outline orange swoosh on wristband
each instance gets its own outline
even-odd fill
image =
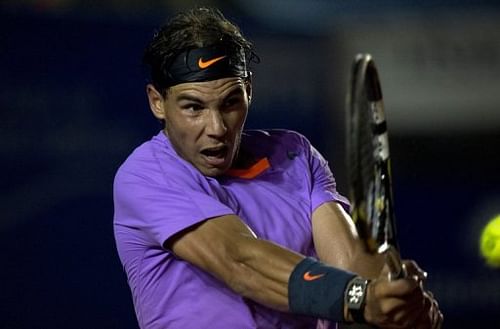
[[[227,56],[219,56],[221,57],[217,57],[210,60],[205,61],[200,57],[198,61],[198,66],[202,69],[204,69],[221,60]]]
[[[312,275],[309,271],[305,273],[304,272],[303,279],[306,281],[313,281],[322,277],[325,275],[324,273],[315,275]]]

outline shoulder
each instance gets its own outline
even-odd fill
[[[265,145],[274,146],[278,145],[290,147],[310,147],[310,142],[305,136],[300,133],[296,131],[284,129],[268,129],[266,130],[246,130],[242,137],[242,143],[247,144],[254,146],[261,146]]]
[[[267,157],[274,167],[284,168],[288,171],[291,167],[297,167],[299,171],[305,171],[310,165],[310,159],[313,148],[307,138],[301,134],[295,131],[283,129],[273,129],[269,130],[252,130],[246,131],[242,139],[242,147],[250,153],[259,158]]]
[[[159,168],[155,165],[155,145],[158,141],[154,140],[158,137],[156,136],[151,139],[145,142],[139,146],[135,148],[118,169],[116,174],[115,181],[118,180],[123,179],[133,174],[137,176],[142,176],[146,177],[152,174],[156,171],[156,175],[160,173],[156,170]]]
[[[281,139],[292,138],[298,139],[306,139],[302,134],[296,131],[285,129],[249,129],[244,131],[244,135],[248,136],[251,138],[275,139]]]
[[[186,175],[190,175],[191,170],[189,165],[179,157],[173,149],[165,135],[161,132],[136,148],[133,151],[121,165],[117,171],[115,178],[115,183],[123,181],[140,181],[153,184],[162,184],[172,180],[172,177],[180,178]]]

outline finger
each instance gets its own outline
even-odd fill
[[[422,308],[414,307],[410,308],[405,308],[395,312],[393,315],[389,316],[392,322],[403,328],[414,328],[415,324],[421,322],[425,317],[425,312],[422,311]]]
[[[379,318],[383,320],[384,323],[399,327],[406,327],[411,324],[413,325],[422,315],[422,313],[427,313],[430,306],[431,302],[426,300],[421,297],[413,296],[409,299],[391,298],[384,299],[380,302],[378,310]]]
[[[420,315],[424,306],[425,297],[424,292],[420,287],[416,280],[411,278],[405,278],[392,281],[388,281],[385,279],[377,279],[371,282],[368,287],[367,300],[365,308],[365,316],[368,318],[378,319],[376,324],[384,323],[383,327],[392,326],[396,328],[409,324],[415,321]]]
[[[424,292],[428,297],[431,303],[430,313],[431,315],[432,324],[432,328],[439,329],[442,325],[443,319],[443,315],[439,308],[439,305],[436,299],[433,298],[433,294],[429,291]]]
[[[444,321],[444,315],[439,310],[439,318],[435,328],[437,329],[441,329]]]
[[[439,328],[442,322],[442,316],[437,301],[432,298],[428,293],[422,291],[421,294],[415,294],[404,299],[388,299],[384,301],[385,304],[381,304],[381,309],[384,314],[390,321],[403,326],[422,329]]]
[[[430,328],[431,321],[424,321],[429,316],[429,312],[432,306],[432,303],[430,299],[423,295],[418,296],[417,293],[409,298],[405,299],[403,303],[394,303],[393,309],[391,311],[388,315],[391,318],[397,323],[405,327],[412,327],[420,322],[426,322],[427,325],[426,328]]]
[[[417,291],[422,291],[419,282],[416,278],[412,277],[405,277],[407,278],[398,279],[393,281],[389,281],[385,279],[378,279],[373,281],[374,285],[374,291],[377,296],[381,298],[388,297],[404,297]]]
[[[403,262],[403,266],[406,272],[407,276],[413,276],[417,277],[419,281],[425,281],[428,275],[425,271],[420,268],[415,261],[411,260],[404,260]]]
[[[418,329],[426,329],[433,328],[433,326],[435,315],[433,312],[433,304],[432,299],[428,298],[425,298],[424,304],[425,303],[423,310],[420,317],[415,321],[416,325],[415,328]]]
[[[428,329],[430,328],[435,329],[440,329],[442,325],[443,321],[443,315],[439,309],[437,301],[427,295],[426,302],[426,311],[422,313],[422,317],[421,317],[415,322],[416,324],[415,329]]]
[[[435,329],[440,329],[442,325],[444,318],[442,313],[439,309],[439,307],[437,301],[433,300],[433,309],[434,313],[433,324],[432,328]]]

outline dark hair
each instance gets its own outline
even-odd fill
[[[156,89],[161,93],[165,95],[167,90],[167,86],[162,85],[161,81],[165,81],[165,75],[169,66],[174,58],[180,53],[190,48],[198,48],[211,46],[223,40],[224,42],[236,47],[244,49],[247,63],[251,61],[258,61],[258,58],[253,51],[253,45],[242,34],[238,26],[226,19],[218,9],[201,7],[182,12],[174,16],[164,25],[160,29],[154,36],[144,53],[143,62],[149,67],[151,82]]]

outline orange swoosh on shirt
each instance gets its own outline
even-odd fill
[[[204,69],[221,60],[227,56],[219,56],[221,57],[217,57],[210,60],[205,61],[200,57],[198,61],[198,64],[199,68]]]
[[[305,273],[304,272],[303,279],[306,281],[313,281],[318,279],[324,276],[326,274],[324,273],[319,274],[315,275],[312,275],[309,271]]]

